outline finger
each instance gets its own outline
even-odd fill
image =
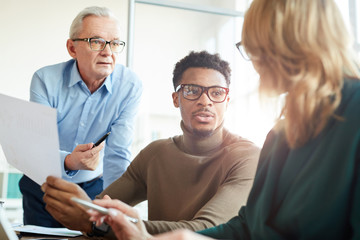
[[[111,209],[111,210],[109,213],[109,214],[105,220],[112,228],[114,231],[115,232],[126,232],[126,233],[131,235],[132,233],[140,231],[136,225],[138,224],[134,224],[129,221],[123,213],[115,209]]]
[[[90,149],[92,149],[92,148],[94,144],[93,143],[89,143],[87,144],[81,144],[77,145],[75,149],[73,150],[76,152],[80,152],[78,151],[83,152],[84,152]]]
[[[90,217],[90,219],[88,220],[92,221],[96,221],[100,218],[103,217],[101,216],[103,215],[95,210],[89,209],[86,211],[87,213]]]
[[[64,212],[71,211],[72,208],[67,204],[66,205],[65,201],[59,200],[47,194],[46,193],[43,197],[43,199],[46,204],[46,208],[48,208],[59,211],[60,212]]]
[[[97,150],[95,151],[100,152],[103,148],[105,144],[105,142],[102,142],[101,144],[97,146],[93,145],[92,151],[93,150]]]
[[[76,193],[80,190],[79,189],[78,185],[75,184],[67,181],[63,179],[51,176],[48,176],[47,179],[46,184],[44,187],[45,191],[48,191],[54,189],[66,192]]]
[[[50,205],[46,205],[45,208],[56,220],[60,220],[61,219],[63,215],[61,210],[58,209],[53,207]]]
[[[103,148],[104,144],[103,142],[102,144],[96,147],[91,149],[92,154],[93,156],[98,155]]]
[[[96,148],[92,148],[94,149],[91,149],[85,152],[83,152],[83,157],[92,161],[97,158],[99,157],[99,153],[101,149]]]
[[[106,194],[106,195],[103,196],[103,199],[111,199],[111,197],[110,196]]]
[[[106,199],[96,199],[93,201],[96,205],[97,204],[106,208],[112,208],[117,209],[124,213],[124,214],[128,215],[132,217],[139,218],[139,216],[136,210],[132,207],[118,200]]]
[[[72,192],[67,192],[59,190],[56,189],[51,187],[47,187],[43,197],[44,202],[48,203],[46,204],[58,205],[58,207],[64,207],[64,205],[78,208],[84,211],[86,210],[85,208],[72,201],[71,198],[75,196],[82,199],[86,200],[90,200],[86,193],[82,194],[75,194]]]
[[[41,189],[44,193],[45,192],[47,187],[47,183],[46,182],[41,185]]]

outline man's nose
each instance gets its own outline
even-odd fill
[[[110,44],[108,41],[105,45],[105,48],[101,51],[102,53],[111,55],[112,53],[111,46],[110,48]]]
[[[208,96],[206,91],[203,91],[203,92],[198,100],[199,105],[200,104],[207,105],[212,105],[213,102],[212,102]]]

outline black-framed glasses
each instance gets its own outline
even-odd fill
[[[224,102],[229,92],[229,88],[228,88],[217,86],[204,87],[199,85],[191,84],[182,84],[177,87],[175,91],[177,92],[181,90],[182,90],[182,94],[185,99],[192,101],[198,100],[204,92],[205,92],[208,97],[212,102],[219,103]]]
[[[71,40],[76,41],[83,41],[88,42],[91,50],[96,51],[100,51],[104,50],[107,44],[109,44],[111,51],[115,53],[119,53],[123,50],[125,46],[125,42],[120,40],[115,40],[107,41],[101,38],[93,37],[95,38],[76,38]]]
[[[251,55],[247,53],[244,47],[241,42],[241,41],[235,44],[236,47],[239,51],[242,56],[245,60],[250,61],[251,59]]]

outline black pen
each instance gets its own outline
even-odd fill
[[[109,136],[111,132],[106,133],[104,136],[103,136],[94,144],[93,148],[98,146],[99,145]]]

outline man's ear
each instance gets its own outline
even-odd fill
[[[226,110],[229,104],[230,99],[229,95],[228,95],[225,101],[226,101]]]
[[[176,108],[179,108],[179,93],[178,92],[174,92],[172,93],[173,103]]]
[[[69,55],[73,58],[76,59],[76,50],[74,44],[76,42],[72,41],[74,40],[68,39],[66,45]]]

